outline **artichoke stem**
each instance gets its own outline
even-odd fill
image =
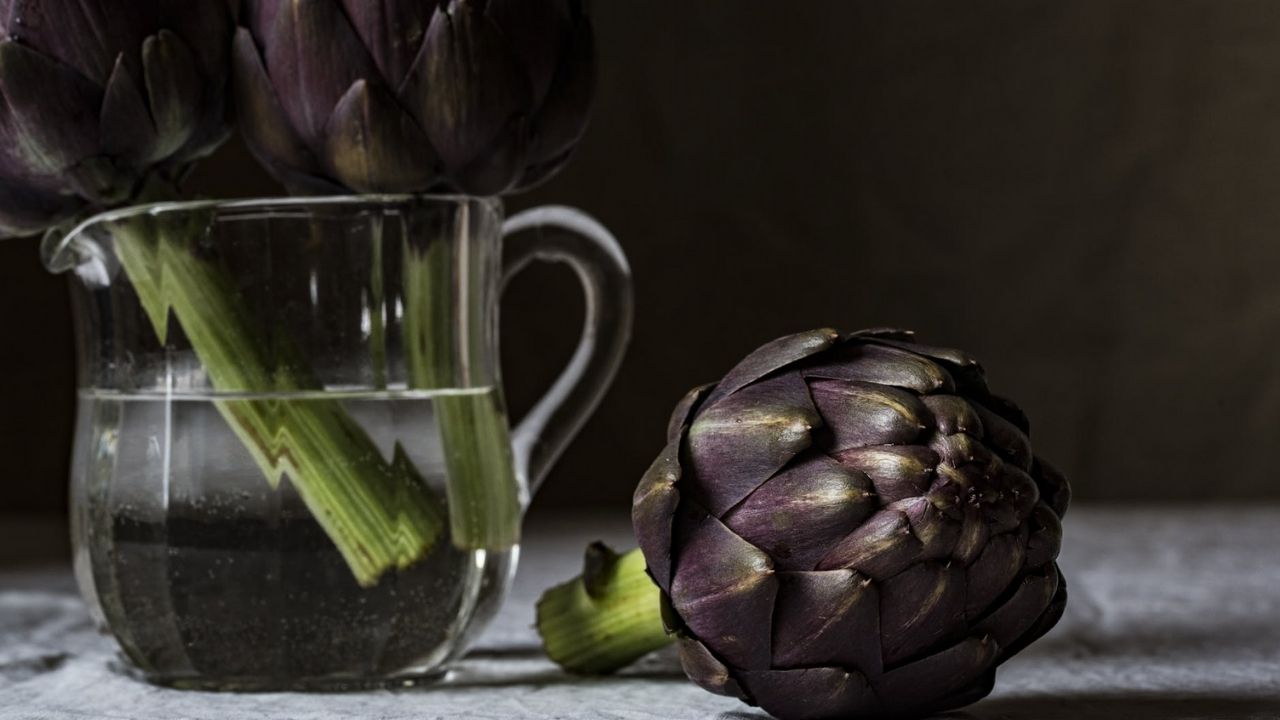
[[[393,462],[384,459],[375,443],[337,400],[291,401],[287,400],[219,399],[214,404],[254,459],[272,488],[286,476],[346,561],[360,586],[373,586],[387,571],[408,566],[427,556],[444,530],[444,509],[398,445]],[[280,348],[276,357],[266,354],[267,343],[249,318],[250,312],[239,299],[232,277],[215,261],[199,257],[188,245],[211,221],[206,216],[179,216],[175,219],[133,219],[113,228],[116,252],[143,309],[151,321],[159,341],[166,344],[170,316],[175,317],[216,391],[224,393],[285,393],[321,387],[294,349]]]
[[[450,536],[454,547],[464,551],[482,550],[506,551],[518,544],[523,506],[513,463],[509,430],[500,396],[495,391],[476,395],[439,396],[434,403],[444,452],[446,493],[450,516]],[[467,370],[450,339],[455,333],[457,302],[452,296],[455,284],[456,249],[442,238],[434,241],[423,251],[406,239],[404,247],[404,333],[410,386],[415,389],[459,389],[470,385]],[[406,236],[419,231],[406,227]]]
[[[587,548],[584,574],[546,591],[537,604],[537,628],[548,656],[564,669],[575,674],[596,675],[611,673],[672,642],[675,637],[667,634],[662,620],[660,591],[647,574],[644,558],[639,549],[620,555],[598,542]]]

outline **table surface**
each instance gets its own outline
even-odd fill
[[[988,699],[949,717],[977,720],[1156,719],[1280,719],[1280,508],[1217,507],[1193,509],[1089,508],[1073,511],[1067,519],[1063,566],[1072,590],[1065,618],[1051,634],[1000,669],[995,692]],[[577,572],[584,542],[601,537],[625,548],[629,543],[626,522],[561,518],[533,523],[527,532],[523,563],[504,611],[446,683],[425,689],[337,694],[215,694],[161,689],[119,675],[113,641],[95,632],[65,568],[59,566],[0,570],[0,718],[29,720],[110,719],[204,720],[368,718],[382,720],[441,718],[611,718],[631,720],[662,718],[764,718],[763,714],[734,700],[705,693],[684,680],[670,651],[658,652],[617,677],[585,680],[564,675],[540,653],[532,624],[534,600],[545,587]]]

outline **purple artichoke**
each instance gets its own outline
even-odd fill
[[[0,0],[0,175],[0,235],[24,235],[41,231],[88,209],[120,204],[132,198],[144,178],[154,171],[178,174],[192,161],[209,153],[228,136],[224,107],[233,23],[227,0]]]
[[[1065,609],[1066,587],[1056,563],[1070,490],[1065,478],[1032,453],[1027,418],[1013,403],[989,392],[979,363],[962,352],[916,344],[906,332],[873,330],[849,334],[820,330],[778,339],[749,355],[716,385],[696,389],[680,403],[670,421],[667,447],[639,484],[634,497],[633,525],[649,575],[660,589],[657,601],[638,588],[631,555],[618,557],[598,546],[589,551],[585,578],[550,591],[539,606],[539,625],[551,656],[573,670],[609,671],[661,643],[645,626],[644,603],[658,607],[665,626],[678,640],[682,666],[693,681],[711,691],[738,697],[786,720],[923,714],[967,705],[991,692],[996,667],[1053,627]]]
[[[594,52],[590,23],[580,0],[247,0],[235,41],[235,85],[240,126],[253,153],[279,179],[296,192],[416,192],[447,188],[486,196],[526,188],[550,176],[565,163],[585,128],[594,86]]]

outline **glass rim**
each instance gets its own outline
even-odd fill
[[[262,212],[277,209],[285,210],[309,207],[375,206],[450,205],[457,207],[474,204],[485,205],[501,216],[504,206],[502,198],[497,196],[481,196],[456,193],[372,193],[311,196],[271,196],[242,198],[181,200],[141,203],[100,211],[77,222],[68,230],[56,227],[47,231],[42,243],[41,252],[45,267],[55,274],[70,269],[75,263],[65,263],[66,253],[77,237],[95,225],[118,222],[144,216],[155,216],[194,211]]]

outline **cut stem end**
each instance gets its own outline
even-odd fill
[[[645,562],[640,550],[634,550],[621,556],[601,543],[594,543],[587,549],[584,574],[548,590],[537,603],[537,628],[548,656],[566,670],[575,674],[597,675],[611,673],[674,641],[674,637],[667,634],[662,621],[660,591],[647,574]]]

